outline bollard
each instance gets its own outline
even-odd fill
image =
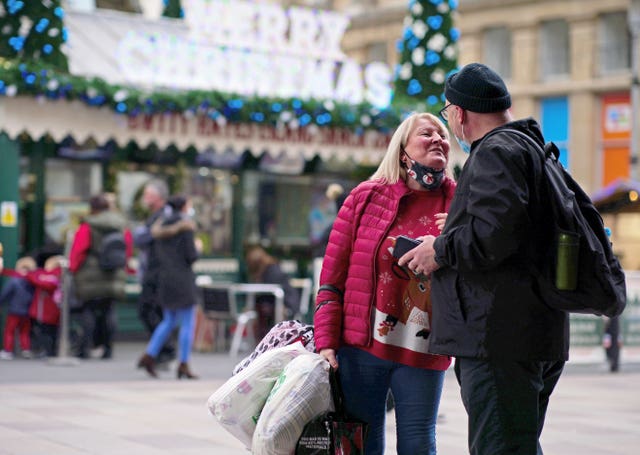
[[[69,355],[69,330],[70,326],[69,313],[69,293],[71,276],[68,267],[68,260],[62,262],[61,284],[62,288],[62,298],[60,312],[60,319],[59,338],[58,353],[57,357],[51,358],[48,363],[55,366],[75,366],[79,364],[79,360]]]

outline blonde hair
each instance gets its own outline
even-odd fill
[[[325,194],[326,197],[331,200],[334,201],[341,195],[344,193],[344,189],[340,184],[336,183],[331,183],[327,188]]]
[[[449,134],[447,129],[441,120],[436,116],[430,113],[414,113],[407,117],[398,127],[393,134],[388,146],[386,153],[377,169],[369,180],[380,180],[382,183],[393,184],[406,178],[406,170],[401,164],[401,153],[407,142],[409,135],[413,132],[415,125],[418,120],[425,119],[437,126],[440,134],[449,141]]]
[[[64,260],[65,262],[65,257],[61,255],[50,256],[44,263],[44,268],[46,271],[50,271],[60,267],[62,267]]]
[[[37,265],[35,259],[29,256],[24,256],[26,257],[19,258],[16,262],[15,270],[23,272],[33,271],[37,269]]]

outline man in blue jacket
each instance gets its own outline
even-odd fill
[[[550,308],[541,298],[533,271],[545,267],[542,253],[553,245],[550,216],[543,181],[543,156],[529,140],[510,130],[518,130],[540,145],[545,145],[539,124],[531,118],[514,121],[510,114],[511,97],[500,75],[482,64],[471,63],[449,77],[445,85],[446,104],[441,113],[463,150],[470,153],[462,171],[443,232],[439,237],[426,236],[422,245],[403,256],[399,262],[418,273],[432,273],[433,316],[430,349],[431,353],[456,356],[455,370],[468,418],[470,454],[496,455],[503,454],[533,455],[542,453],[539,441],[550,396],[568,359],[569,329],[567,314]]]

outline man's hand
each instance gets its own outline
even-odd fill
[[[436,213],[435,216],[435,224],[441,233],[443,229],[448,215],[446,212],[442,212],[444,213]]]
[[[439,268],[439,266],[435,260],[435,252],[433,245],[435,238],[432,234],[418,238],[423,241],[421,244],[406,253],[399,259],[398,264],[401,266],[406,266],[416,274],[421,274],[428,275]]]

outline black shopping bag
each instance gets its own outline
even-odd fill
[[[329,373],[331,389],[335,411],[326,413],[306,424],[296,446],[295,455],[364,455],[364,444],[368,427],[366,423],[350,417],[346,413],[344,406],[344,397],[337,373],[331,368]]]

